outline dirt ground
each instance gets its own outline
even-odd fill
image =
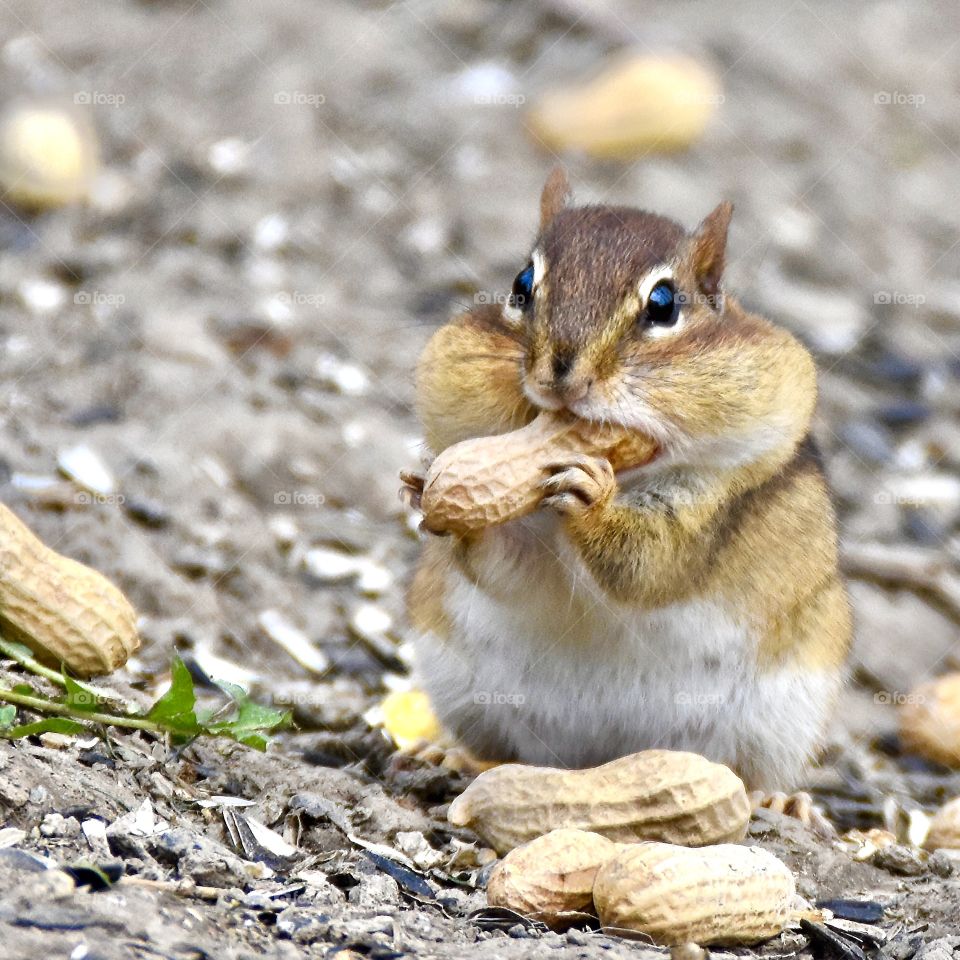
[[[89,205],[30,216],[4,205],[0,219],[0,497],[54,548],[99,568],[123,588],[142,616],[143,647],[113,683],[145,698],[163,686],[174,647],[195,672],[245,683],[261,701],[293,707],[298,726],[263,753],[207,738],[179,751],[142,735],[0,743],[0,826],[24,832],[0,851],[0,955],[21,958],[463,957],[635,957],[664,951],[587,931],[551,934],[512,918],[470,917],[485,904],[475,838],[447,827],[443,808],[462,784],[435,769],[403,761],[364,716],[406,667],[403,591],[419,546],[397,498],[397,471],[420,463],[411,371],[426,337],[457,308],[505,291],[528,252],[541,182],[556,157],[529,133],[526,111],[547,88],[587,76],[620,50],[685,51],[715,66],[724,94],[705,136],[687,152],[614,164],[565,155],[579,198],[647,206],[692,226],[723,197],[736,203],[727,283],[747,304],[793,328],[816,353],[822,375],[817,434],[836,493],[858,629],[853,683],[813,788],[841,829],[882,826],[893,810],[931,809],[960,792],[960,778],[898,752],[895,708],[918,681],[960,666],[957,521],[960,517],[960,123],[960,6],[945,2],[648,3],[612,0],[581,6],[563,0],[410,2],[8,0],[0,6],[1,99],[55,99],[90,113],[101,142],[104,171]],[[773,813],[754,821],[751,838],[788,860],[804,897],[879,900],[886,912],[866,955],[948,958],[960,942],[960,885],[949,859],[898,852],[863,863]],[[114,478],[110,494],[91,496],[58,470],[77,446],[91,450]],[[251,817],[284,835],[297,850],[283,857],[233,843],[229,816]],[[103,891],[81,885],[39,859],[120,864],[125,879]],[[838,955],[836,946],[793,930],[754,952],[767,956]],[[304,634],[310,653],[295,659],[277,643],[278,622]],[[406,852],[411,867],[370,844]]]

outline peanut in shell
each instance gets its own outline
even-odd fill
[[[795,879],[788,867],[772,854],[760,848],[727,843],[694,849],[665,843],[651,842],[626,846],[598,869],[594,886],[594,902],[604,931],[621,935],[641,934],[660,946],[691,944],[753,945],[780,933],[794,917],[796,905]]]
[[[743,782],[728,768],[695,754],[677,751],[651,750],[633,754],[594,768],[570,770],[515,764],[502,765],[480,774],[450,806],[447,819],[454,825],[468,827],[501,854],[558,828],[574,828],[591,831],[618,842],[653,840],[695,846],[743,839],[752,810]]]
[[[944,804],[932,817],[926,837],[923,843],[924,848],[930,851],[941,849],[956,851],[960,849],[960,796]]]
[[[100,573],[70,558],[60,555],[42,543],[11,510],[0,504],[0,633],[8,639],[26,644],[40,661],[56,667],[63,663],[75,676],[86,677],[107,674],[123,665],[139,644],[135,611],[120,590]]]
[[[899,728],[901,742],[905,748],[935,762],[954,767],[960,767],[960,672],[952,672],[922,684],[914,689],[899,708]]]
[[[553,929],[563,929],[594,914],[592,894],[595,876],[601,865],[617,854],[622,846],[598,834],[582,830],[568,828],[555,830],[510,851],[491,873],[487,887],[488,903],[492,906],[504,907],[542,922]]]
[[[541,483],[546,477],[545,469],[549,464],[577,454],[607,457],[616,471],[649,463],[658,450],[654,440],[614,425],[600,425],[545,411],[524,427],[507,433],[465,440],[451,446],[438,455],[428,470],[420,499],[425,528],[432,532],[464,535],[529,514],[539,505],[542,496]]]

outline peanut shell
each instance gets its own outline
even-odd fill
[[[592,895],[595,876],[601,865],[616,855],[621,846],[598,834],[576,829],[557,829],[512,850],[496,865],[489,878],[487,889],[488,903],[492,906],[504,907],[541,921],[554,929],[562,929],[594,913]]]
[[[449,447],[435,458],[426,476],[420,503],[426,529],[436,532],[467,534],[526,515],[536,509],[542,497],[540,485],[546,477],[544,467],[576,453],[607,457],[615,470],[642,465],[652,459],[657,449],[654,440],[612,425],[603,426],[545,411],[524,427],[507,433],[466,440]]]
[[[594,885],[594,902],[605,932],[622,934],[637,933],[651,938],[655,944],[669,946],[688,943],[737,945],[755,944],[780,933],[793,918],[796,894],[793,874],[778,858],[761,848],[727,844],[694,849],[655,842],[629,845],[599,868]]]
[[[469,827],[501,854],[557,828],[576,828],[595,832],[617,842],[657,840],[693,846],[743,839],[752,809],[743,783],[729,768],[692,753],[649,749],[594,768],[569,770],[514,764],[500,766],[480,774],[450,806],[447,817],[453,825]]]
[[[82,677],[107,674],[123,665],[139,644],[135,611],[120,590],[98,572],[48,548],[6,506],[0,505],[0,631],[5,637],[27,645],[38,659],[53,666],[65,664],[72,673]]]

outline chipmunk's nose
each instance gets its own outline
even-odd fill
[[[538,391],[542,396],[550,398],[560,406],[568,406],[586,397],[593,383],[593,379],[576,370],[576,351],[558,346],[547,361],[538,364],[535,378]]]
[[[551,363],[552,372],[556,380],[560,381],[567,377],[573,368],[576,357],[572,350],[563,348],[558,348],[553,355]]]

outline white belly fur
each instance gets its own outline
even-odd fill
[[[756,669],[756,633],[717,601],[698,599],[647,611],[615,605],[598,590],[581,564],[556,538],[555,530],[528,524],[521,530],[506,531],[488,545],[478,585],[451,571],[445,605],[453,625],[453,636],[443,640],[428,634],[417,639],[417,671],[442,721],[468,746],[482,755],[571,768],[592,765],[635,751],[655,747],[690,750],[735,767],[754,788],[787,789],[795,785],[820,736],[824,715],[839,680],[833,676],[790,669],[763,672]]]

